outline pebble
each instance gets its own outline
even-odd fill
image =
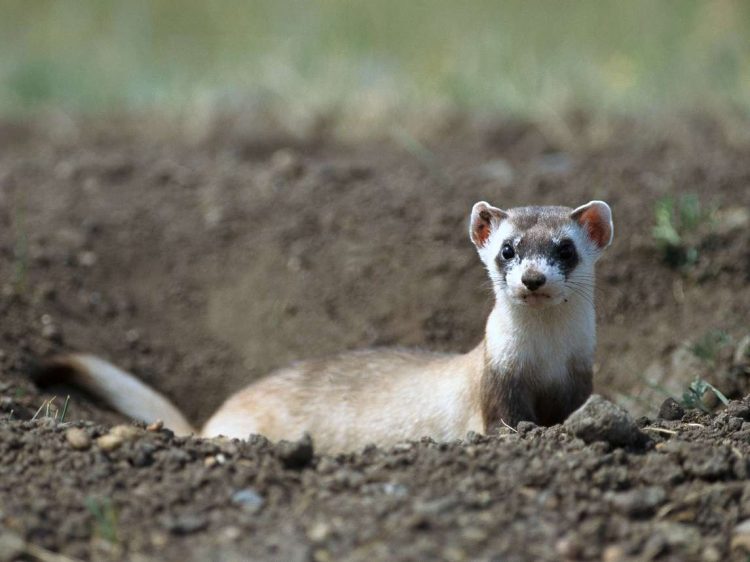
[[[186,535],[205,529],[208,525],[208,520],[206,516],[198,514],[186,514],[184,515],[174,516],[168,517],[163,520],[163,524],[171,533],[179,535]]]
[[[117,449],[123,444],[124,440],[123,438],[110,433],[97,438],[96,442],[99,448],[105,451],[112,451]]]
[[[400,483],[389,483],[384,483],[382,488],[384,493],[387,495],[398,497],[404,497],[408,495],[408,488]]]
[[[92,267],[98,262],[98,258],[95,252],[89,251],[84,251],[77,256],[78,262],[81,266],[86,267]]]
[[[308,529],[307,534],[308,538],[312,541],[318,543],[324,542],[330,535],[331,531],[330,526],[324,522],[320,521],[315,523]]]
[[[136,439],[141,433],[139,429],[134,426],[130,425],[126,425],[117,425],[111,428],[109,434],[119,437],[126,441],[130,441]]]
[[[62,343],[62,334],[59,328],[54,324],[51,323],[43,325],[41,332],[42,337],[48,340],[54,341],[58,343]]]
[[[252,488],[245,488],[234,493],[231,498],[232,503],[241,506],[244,512],[253,513],[257,513],[263,506],[265,502],[264,498]]]
[[[741,549],[750,552],[750,519],[746,519],[735,526],[732,534],[731,547],[733,549]]]
[[[555,550],[560,557],[567,559],[576,559],[580,558],[582,549],[579,540],[574,536],[570,537],[564,537],[558,540],[555,544]]]
[[[72,448],[78,450],[85,450],[91,447],[91,439],[85,431],[79,428],[71,428],[66,431],[65,436],[67,441]]]
[[[626,554],[624,550],[621,546],[615,545],[609,545],[603,550],[602,555],[602,562],[620,562],[626,559]]]

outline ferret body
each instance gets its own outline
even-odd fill
[[[446,354],[400,349],[368,350],[345,353],[332,358],[303,361],[277,371],[232,395],[197,433],[173,403],[126,372],[92,355],[75,354],[58,357],[49,363],[45,379],[72,382],[97,395],[124,414],[148,422],[160,419],[177,433],[244,438],[259,433],[273,440],[297,438],[308,432],[321,452],[351,451],[372,443],[383,445],[428,436],[438,440],[461,439],[470,431],[487,434],[500,425],[515,426],[524,419],[544,426],[559,423],[586,400],[592,391],[592,367],[595,343],[594,288],[594,264],[613,238],[611,212],[605,202],[593,201],[574,210],[566,207],[525,207],[504,211],[479,201],[472,210],[469,234],[488,272],[495,294],[495,306],[487,319],[484,340],[467,354]]]

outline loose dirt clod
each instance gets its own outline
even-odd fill
[[[604,441],[613,446],[634,446],[643,443],[648,440],[647,436],[641,432],[636,423],[627,411],[598,395],[592,395],[583,406],[573,413],[564,423],[565,429],[573,435],[582,439],[587,443],[598,441]]]
[[[660,407],[658,415],[662,419],[672,421],[682,419],[685,413],[684,409],[677,401],[670,397],[665,400]]]

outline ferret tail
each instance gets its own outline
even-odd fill
[[[76,386],[102,400],[117,411],[127,416],[147,423],[162,420],[165,426],[179,435],[196,434],[195,430],[175,405],[166,398],[133,376],[108,362],[92,355],[84,354],[69,354],[56,357],[39,365],[32,375],[35,381],[42,386],[61,383]]]

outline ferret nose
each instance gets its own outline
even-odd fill
[[[534,291],[545,284],[546,280],[545,275],[537,271],[528,271],[523,274],[521,280],[528,290]]]

